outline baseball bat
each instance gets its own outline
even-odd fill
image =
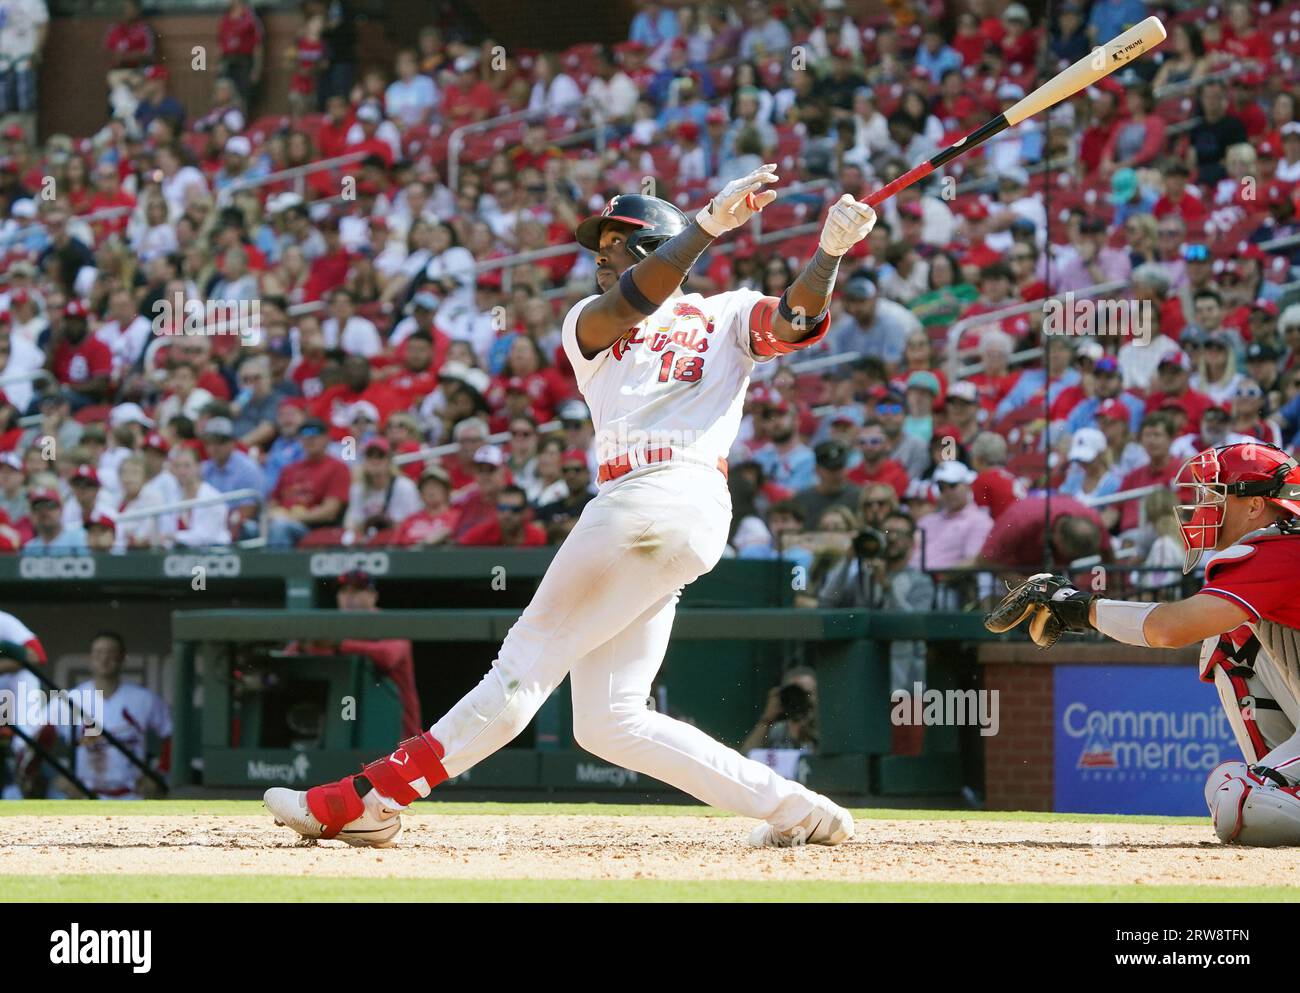
[[[993,119],[865,198],[863,202],[873,207],[923,178],[958,156],[975,148],[1004,130],[1074,95],[1154,48],[1166,38],[1166,30],[1158,18],[1151,16],[1123,32],[1104,45],[1098,47]]]

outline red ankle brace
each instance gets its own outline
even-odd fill
[[[328,839],[335,838],[344,826],[361,815],[364,810],[364,804],[353,783],[354,776],[349,775],[336,782],[311,788],[307,791],[306,800],[309,811],[323,826],[322,837]]]
[[[423,778],[431,789],[449,778],[441,762],[446,750],[428,731],[403,741],[391,755],[366,765],[362,773],[379,793],[404,806],[419,798],[420,794],[411,784]]]

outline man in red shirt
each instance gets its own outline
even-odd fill
[[[1148,413],[1164,410],[1170,406],[1177,406],[1185,412],[1187,424],[1198,425],[1205,411],[1215,404],[1208,395],[1190,389],[1191,361],[1186,352],[1179,350],[1166,355],[1158,365],[1152,391],[1148,397],[1146,407]]]
[[[906,469],[897,461],[889,457],[890,444],[880,420],[872,418],[865,422],[859,432],[858,443],[862,459],[856,466],[848,471],[847,478],[854,486],[863,487],[871,483],[881,483],[891,486],[901,501],[911,481]]]
[[[262,69],[264,32],[259,18],[245,0],[230,0],[229,7],[219,22],[218,35],[221,55],[220,75],[232,80],[246,106],[252,106],[252,90],[260,80]]]
[[[153,30],[143,18],[139,0],[124,0],[122,20],[113,24],[107,34],[104,47],[110,54],[115,68],[126,69],[137,69],[151,62],[155,53],[155,36]]]
[[[496,515],[470,528],[457,540],[460,545],[497,546],[541,546],[546,544],[546,532],[539,524],[526,520],[528,509],[527,497],[523,489],[513,484],[503,488],[496,499]]]
[[[1170,456],[1170,449],[1176,434],[1176,429],[1168,414],[1159,411],[1149,414],[1143,419],[1139,435],[1139,443],[1149,457],[1149,463],[1126,474],[1121,483],[1120,490],[1124,491],[1152,485],[1168,486],[1176,475],[1179,467]],[[1125,530],[1138,526],[1140,498],[1125,501],[1121,514],[1120,529]]]
[[[88,333],[88,310],[83,302],[74,298],[64,307],[63,318],[57,328],[50,329],[48,368],[64,388],[74,411],[89,405],[102,402],[108,395],[112,365],[112,353],[108,346]]]
[[[977,474],[971,485],[972,494],[976,504],[986,508],[995,524],[1009,507],[1026,496],[1026,491],[1022,482],[1005,468],[1007,457],[1007,443],[1002,436],[986,431],[975,436],[969,445],[970,465]]]
[[[460,515],[459,509],[452,507],[450,500],[452,484],[448,473],[438,465],[429,465],[419,475],[419,490],[422,502],[422,509],[407,517],[401,524],[394,539],[394,544],[404,546],[441,544],[447,542],[456,528]]]
[[[478,77],[476,72],[477,62],[472,55],[464,55],[456,59],[453,68],[455,73],[451,82],[444,88],[441,109],[444,126],[449,130],[462,125],[485,119],[495,109],[497,101],[496,93],[488,84]]]
[[[993,571],[1005,576],[1029,576],[1042,568],[1048,517],[1047,496],[1032,496],[1015,502],[998,516],[977,558],[976,567]],[[1053,564],[1060,569],[1079,559],[1099,554],[1107,561],[1110,557],[1110,543],[1101,518],[1095,511],[1070,496],[1050,494],[1050,531],[1048,537]]]
[[[327,423],[333,428],[333,436],[340,439],[348,435],[354,405],[363,400],[373,404],[381,424],[393,413],[407,406],[406,395],[383,382],[373,382],[371,366],[367,359],[359,355],[349,355],[344,360],[340,369],[342,381],[322,391],[308,406],[309,413]]]
[[[304,300],[308,302],[321,299],[329,292],[344,284],[353,259],[341,242],[339,235],[339,217],[329,216],[319,222],[318,227],[325,241],[325,251],[311,263],[309,274],[303,289]]]
[[[290,464],[283,469],[268,500],[268,546],[281,549],[294,547],[301,538],[314,528],[338,526],[347,505],[351,481],[351,475],[345,463],[327,454],[329,438],[326,424],[318,418],[308,418],[299,430],[298,437],[304,452],[304,460]]]
[[[391,169],[394,161],[393,147],[386,141],[377,136],[377,129],[384,119],[380,109],[372,103],[364,103],[356,110],[356,121],[360,126],[362,134],[361,138],[348,144],[345,149],[345,153],[363,152],[369,155],[374,155],[383,160],[386,169]]]
[[[322,159],[336,158],[345,154],[347,147],[347,135],[354,121],[352,109],[344,95],[334,94],[327,99],[325,109],[325,118],[320,127],[317,137],[317,147]]]
[[[1157,199],[1152,211],[1157,220],[1171,214],[1178,215],[1189,229],[1199,230],[1199,226],[1206,218],[1208,210],[1203,200],[1188,189],[1191,172],[1187,165],[1179,161],[1172,161],[1163,169],[1164,193]]]
[[[499,496],[510,481],[506,457],[498,446],[485,444],[478,448],[473,457],[474,483],[454,501],[461,515],[456,527],[455,536],[458,541],[477,525],[494,520]]]

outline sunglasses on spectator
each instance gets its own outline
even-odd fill
[[[883,447],[886,443],[885,439],[877,436],[868,436],[859,439],[859,444],[864,447]]]
[[[584,472],[588,471],[588,467],[584,465],[566,465],[561,468],[562,473],[569,473]]]
[[[509,503],[501,503],[497,504],[497,511],[504,513],[523,513],[526,509],[524,505],[513,504]]]
[[[903,413],[903,405],[895,403],[878,404],[876,408],[877,413],[882,414],[899,414]]]
[[[510,432],[513,437],[529,437],[535,435],[535,431],[527,429],[514,429]]]
[[[865,507],[880,506],[892,506],[894,502],[887,499],[865,499],[861,502],[861,506]]]
[[[1032,253],[1014,253],[1009,256],[1010,260],[1014,262],[1019,261],[1033,261],[1034,257]]]
[[[941,491],[945,491],[955,488],[962,484],[945,482],[940,482],[936,484],[938,489]]]

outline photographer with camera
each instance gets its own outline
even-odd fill
[[[739,751],[746,755],[755,750],[785,750],[797,753],[816,753],[818,744],[817,709],[817,685],[814,671],[806,667],[796,667],[786,673],[780,685],[769,690],[765,708],[757,723],[740,745]]]

